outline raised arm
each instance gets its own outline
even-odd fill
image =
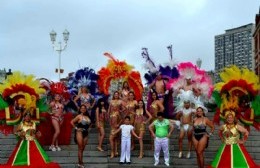
[[[149,90],[150,90],[154,87],[156,80],[154,80],[149,86]]]

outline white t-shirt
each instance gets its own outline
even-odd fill
[[[120,126],[121,130],[121,138],[124,139],[131,139],[131,131],[135,128],[131,125],[126,125],[124,124]]]

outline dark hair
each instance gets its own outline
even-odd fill
[[[155,95],[156,93],[156,100],[159,100],[158,93],[156,91],[152,91],[154,92],[151,92],[152,97],[154,93]]]
[[[128,95],[131,94],[133,94],[134,98],[135,101],[135,93],[133,91],[129,91]]]
[[[124,118],[130,120],[130,116],[127,116]]]
[[[206,116],[203,108],[201,107],[199,107],[195,110],[198,111],[196,110],[200,108],[201,109],[203,113],[203,117],[205,117]],[[195,116],[198,117],[198,115]]]
[[[129,87],[129,83],[126,81],[124,81],[122,87],[124,90],[124,86],[126,82],[128,86],[127,87],[128,91],[130,88]]]
[[[114,97],[117,92],[119,96],[119,92],[117,91],[116,90],[113,94],[112,100],[114,100]]]
[[[80,105],[79,112],[77,113],[81,114],[81,113],[80,109],[84,106],[86,109],[87,110],[87,107],[85,104],[81,104],[83,105]],[[84,115],[90,117],[88,111],[87,111],[84,113]]]
[[[147,115],[146,114],[145,104],[143,100],[141,99],[142,100],[138,100],[138,104],[136,108],[137,110],[139,107],[139,102],[142,102],[143,104],[143,115]]]
[[[157,117],[161,117],[159,116],[164,117],[164,113],[162,112],[158,112],[157,115]]]
[[[107,111],[108,107],[108,103],[107,102],[104,98],[100,98],[97,103],[97,107],[99,111],[99,114],[102,113],[102,107],[101,102],[104,102],[104,107]]]

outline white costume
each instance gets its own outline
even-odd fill
[[[124,124],[120,126],[121,132],[121,151],[120,162],[130,162],[130,157],[131,141],[131,131],[135,128],[131,125],[126,125]]]
[[[195,109],[191,108],[185,109],[187,108],[184,108],[180,111],[182,111],[181,123],[180,127],[181,125],[180,129],[186,132],[187,132],[192,129],[192,126],[189,124],[182,124],[182,119],[183,117],[187,117],[193,113],[194,111],[195,113]]]

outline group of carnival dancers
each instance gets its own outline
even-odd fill
[[[143,138],[146,132],[150,131],[151,141],[151,148],[154,152],[154,167],[159,164],[160,151],[163,150],[165,166],[169,166],[171,162],[169,146],[171,136],[175,127],[179,129],[179,158],[190,158],[193,145],[196,152],[198,168],[204,168],[204,152],[209,143],[209,139],[214,133],[214,123],[219,124],[220,120],[225,121],[218,130],[218,134],[222,143],[212,162],[208,167],[220,168],[245,167],[259,167],[248,154],[243,144],[247,139],[252,125],[256,130],[260,130],[260,88],[259,77],[249,70],[245,68],[240,69],[235,66],[226,67],[220,74],[221,81],[214,86],[206,72],[189,62],[174,64],[170,50],[170,61],[165,65],[156,66],[149,56],[147,49],[143,49],[142,55],[146,62],[145,67],[149,71],[143,76],[147,80],[148,90],[146,95],[144,91],[139,71],[134,71],[132,66],[123,61],[119,61],[110,53],[103,54],[109,58],[107,66],[100,69],[97,73],[91,68],[80,69],[70,76],[67,82],[52,82],[45,78],[35,79],[33,75],[26,75],[20,72],[15,72],[6,79],[0,86],[0,131],[7,135],[13,133],[20,139],[18,143],[6,164],[0,165],[0,167],[61,167],[56,163],[51,162],[41,145],[49,146],[49,151],[59,151],[63,149],[58,145],[70,145],[71,131],[74,130],[74,139],[78,147],[78,167],[83,168],[83,152],[88,141],[90,127],[95,127],[99,131],[97,151],[104,152],[103,143],[105,136],[109,137],[110,149],[110,159],[119,156],[118,148],[121,144],[120,164],[131,163],[131,150],[135,150],[135,142],[133,136],[139,140],[139,159],[144,158],[144,149]],[[212,96],[217,106],[213,120],[207,118],[208,109],[204,105]],[[182,142],[186,134],[188,138],[188,151],[184,155]],[[105,127],[110,127],[110,135],[105,135]],[[148,98],[144,102],[143,97]]]

